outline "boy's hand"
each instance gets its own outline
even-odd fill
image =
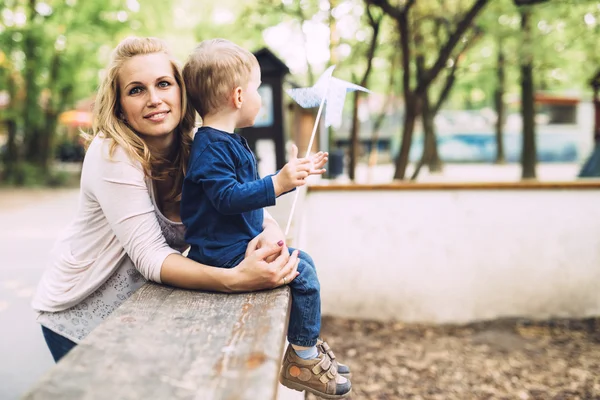
[[[323,152],[321,151],[309,157],[311,164],[311,169],[309,172],[310,175],[319,175],[323,174],[326,170],[322,168],[328,161],[328,152]]]
[[[295,188],[305,184],[305,178],[308,177],[312,169],[311,159],[305,158],[297,158],[298,152],[298,148],[294,145],[292,145],[289,162],[276,174],[272,177],[276,197]]]

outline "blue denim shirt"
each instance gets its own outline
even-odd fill
[[[208,127],[200,127],[196,133],[191,151],[187,173],[183,185],[181,208],[181,217],[186,229],[185,239],[191,247],[188,257],[202,263],[214,266],[221,266],[237,256],[245,252],[248,242],[262,231],[263,217],[263,208],[277,203],[271,175],[260,180],[257,170],[256,160],[246,141],[242,136],[225,132]]]

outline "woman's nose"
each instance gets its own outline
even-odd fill
[[[159,94],[156,90],[149,90],[149,94],[148,105],[156,105],[161,103],[163,101],[162,100]]]

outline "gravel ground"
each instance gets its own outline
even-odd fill
[[[453,325],[420,325],[389,322],[362,321],[328,317],[323,319],[322,336],[330,345],[339,360],[349,365],[353,371],[353,393],[346,399],[441,399],[445,400],[490,399],[600,399],[600,319],[533,321],[519,319],[499,320],[459,326]],[[308,394],[307,399],[314,400],[314,396]]]

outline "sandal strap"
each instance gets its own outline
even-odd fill
[[[326,383],[332,380],[336,377],[338,373],[337,368],[337,363],[332,360],[326,352],[321,361],[314,366],[310,371],[315,375],[320,375],[319,379],[322,383]],[[321,375],[320,374],[324,371],[326,372]]]
[[[332,365],[333,366],[329,369],[328,369],[326,373],[322,375],[321,376],[319,379],[322,383],[326,383],[330,381],[331,380],[335,379],[336,375],[337,375],[337,371],[336,367]]]
[[[323,353],[327,354],[331,360],[335,360],[335,355],[329,346],[325,341],[323,341],[319,344],[321,348]]]
[[[329,370],[332,364],[331,360],[326,356],[320,361],[320,362],[315,365],[312,369],[313,374],[317,375],[321,373],[322,371]]]

